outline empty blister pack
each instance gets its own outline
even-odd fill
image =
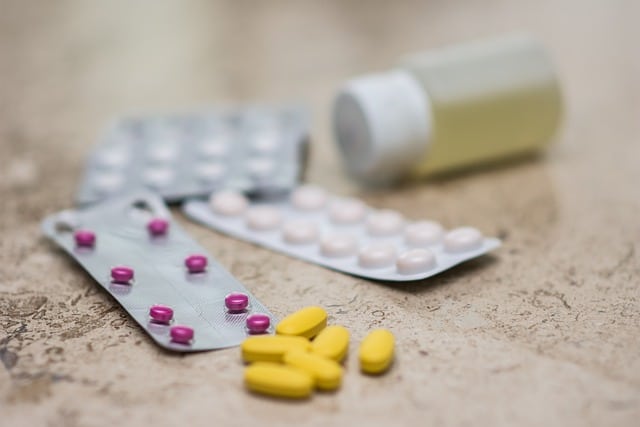
[[[265,194],[289,191],[297,185],[305,166],[308,137],[308,119],[304,108],[293,107],[249,107],[237,110],[121,119],[112,126],[90,155],[76,200],[80,204],[90,203],[134,189],[148,189],[160,194],[167,202],[175,202],[191,196],[203,196],[217,189],[229,188],[250,194]]]
[[[499,246],[499,239],[484,237],[476,228],[462,227],[447,231],[438,223],[431,221],[408,222],[398,211],[372,209],[357,199],[332,196],[319,187],[304,185],[293,191],[288,199],[259,201],[251,201],[241,194],[233,191],[224,191],[213,194],[208,202],[201,200],[188,200],[183,206],[183,210],[189,217],[214,229],[277,251],[340,271],[359,276],[377,280],[404,281],[423,279],[439,273],[467,260],[477,257]]]
[[[42,224],[44,233],[73,257],[101,286],[115,298],[156,343],[165,348],[176,351],[191,351],[210,350],[238,345],[252,332],[270,333],[271,316],[265,307],[172,220],[169,212],[159,197],[148,192],[113,199],[106,203],[82,210],[68,210],[47,217]]]

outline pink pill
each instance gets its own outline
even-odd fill
[[[161,218],[154,218],[147,223],[147,228],[149,232],[152,236],[161,236],[166,234],[168,230],[169,226],[169,222],[165,219]]]
[[[77,230],[74,234],[74,238],[77,246],[82,247],[92,247],[95,245],[96,237],[95,233],[89,230]]]
[[[173,316],[173,309],[167,306],[159,305],[154,305],[150,307],[149,314],[151,318],[155,321],[159,323],[168,323],[172,320]]]
[[[170,328],[170,334],[172,341],[182,344],[189,344],[194,336],[194,329],[188,326],[178,325]]]
[[[111,269],[111,277],[114,282],[119,283],[129,283],[133,279],[134,275],[134,271],[132,268],[125,266],[116,266]]]
[[[197,255],[192,255],[188,256],[185,260],[185,265],[190,273],[201,273],[205,271],[207,267],[208,262],[206,256],[195,254]]]
[[[230,312],[239,312],[244,310],[248,307],[249,299],[247,295],[243,293],[235,292],[230,294],[225,297],[225,305]]]
[[[270,325],[270,317],[264,314],[257,313],[251,315],[247,317],[246,321],[246,325],[248,330],[251,334],[258,334],[265,333],[269,329]]]

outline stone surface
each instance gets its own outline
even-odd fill
[[[227,425],[461,425],[634,426],[640,417],[640,216],[640,54],[638,50],[640,5],[634,1],[335,2],[127,2],[30,2],[3,0],[0,21],[0,250],[0,426]],[[372,205],[400,210],[407,218],[434,218],[448,226],[468,224],[504,238],[504,246],[494,254],[423,282],[401,285],[370,282],[317,267],[208,231],[178,216],[189,232],[280,317],[310,303],[324,306],[331,322],[348,326],[353,338],[342,391],[315,395],[310,401],[293,403],[254,396],[242,389],[239,349],[180,356],[161,351],[78,266],[42,238],[38,226],[44,215],[70,206],[83,163],[93,141],[109,120],[126,112],[171,111],[204,105],[258,100],[277,101],[293,98],[309,103],[313,112],[313,150],[307,180],[344,194],[361,195]],[[376,193],[365,193],[345,177],[330,139],[329,108],[332,92],[348,76],[389,67],[400,54],[462,40],[522,29],[538,34],[548,45],[557,63],[567,101],[565,126],[556,143],[542,158]],[[390,373],[378,379],[359,374],[355,352],[359,340],[373,327],[389,327],[397,335],[398,357]]]

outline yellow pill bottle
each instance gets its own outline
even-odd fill
[[[337,95],[333,109],[333,122],[335,138],[350,173],[361,180],[375,183],[386,182],[409,176],[418,177],[440,173],[526,154],[539,150],[550,142],[559,125],[562,107],[562,100],[558,80],[552,63],[542,45],[532,37],[525,35],[515,35],[507,37],[473,42],[414,55],[401,60],[398,68],[387,72],[362,76],[347,82]]]

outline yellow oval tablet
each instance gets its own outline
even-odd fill
[[[306,351],[310,349],[310,343],[305,337],[291,336],[280,336],[266,335],[264,336],[256,336],[247,338],[241,345],[242,357],[245,362],[254,362],[258,361],[273,362],[281,362],[285,353],[294,349],[298,349]]]
[[[313,379],[309,374],[302,370],[292,367],[270,362],[258,362],[246,367],[244,374],[244,379],[246,387],[252,391],[273,396],[292,398],[305,398],[311,395],[313,387]]]
[[[315,336],[326,327],[327,317],[327,313],[323,308],[315,306],[309,306],[291,314],[278,323],[276,327],[276,333],[282,335],[302,336],[310,339]]]
[[[297,368],[306,372],[314,379],[315,385],[318,389],[325,390],[334,390],[340,387],[343,373],[342,367],[335,361],[316,354],[298,350],[293,350],[286,353],[283,360],[285,364]]]
[[[316,337],[311,344],[311,348],[313,353],[341,362],[345,357],[348,350],[349,340],[349,331],[344,327],[336,325],[331,325],[322,330]]]
[[[360,346],[359,352],[360,366],[363,372],[371,374],[380,374],[389,368],[394,356],[394,346],[395,340],[393,334],[389,331],[385,329],[379,329],[371,332],[365,337]]]

